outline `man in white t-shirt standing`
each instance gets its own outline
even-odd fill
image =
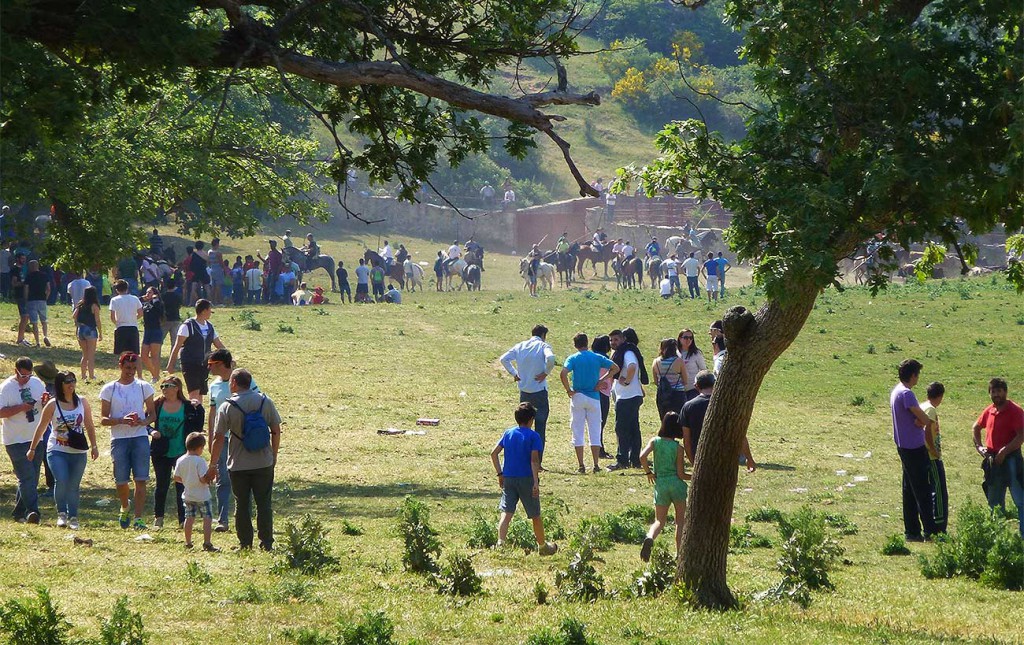
[[[642,444],[639,413],[644,397],[641,379],[642,368],[635,343],[629,343],[626,334],[627,330],[614,330],[608,335],[614,354],[612,360],[618,365],[620,354],[622,363],[618,377],[613,384],[612,391],[615,396],[615,430],[618,446],[615,465],[609,466],[607,470],[621,470],[629,467],[640,468],[639,456]]]
[[[188,319],[179,327],[174,346],[168,359],[167,372],[174,374],[180,352],[181,358],[181,369],[190,399],[199,399],[208,393],[208,383],[209,371],[207,359],[213,347],[220,349],[226,348],[209,320],[213,312],[211,301],[201,298],[195,305],[196,316]]]
[[[73,310],[84,297],[85,289],[92,285],[83,275],[68,283],[67,292],[71,301],[71,306]]]
[[[116,294],[110,301],[109,305],[110,317],[115,326],[114,337],[114,354],[119,356],[125,352],[139,354],[140,344],[138,321],[143,315],[143,307],[139,298],[129,293],[129,286],[127,281],[122,279],[115,282],[114,287]]]
[[[46,451],[37,451],[31,460],[26,456],[44,404],[45,383],[33,374],[33,362],[27,357],[20,357],[15,363],[15,374],[0,383],[0,433],[5,448],[10,458],[17,483],[13,516],[16,521],[38,524],[40,520],[38,501],[39,474]]]
[[[130,482],[134,480],[134,529],[143,530],[147,527],[142,519],[146,495],[146,484],[149,477],[150,447],[147,426],[156,420],[154,404],[154,389],[149,382],[135,378],[140,356],[131,352],[125,352],[119,357],[120,376],[118,380],[105,384],[100,392],[101,406],[101,425],[110,427],[111,437],[111,453],[116,488],[120,503],[119,524],[124,530],[130,526],[129,505]]]
[[[695,257],[695,253],[691,252],[688,258],[682,262],[682,267],[687,278],[689,295],[693,299],[701,296],[699,281],[699,277],[701,266],[700,261]]]
[[[677,255],[673,253],[662,264],[662,268],[665,272],[671,286],[670,295],[676,292],[681,293],[681,287],[678,275],[679,267],[679,263],[677,259]]]

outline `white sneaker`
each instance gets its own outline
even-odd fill
[[[80,526],[79,522],[77,517],[70,517],[68,520],[67,527],[71,530],[78,530]]]
[[[157,528],[162,528],[164,524],[164,518],[162,517],[156,517],[154,520],[154,527]]]
[[[56,526],[61,528],[67,526],[67,515],[63,512],[59,512],[57,517]]]

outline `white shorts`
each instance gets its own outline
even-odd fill
[[[585,446],[584,431],[585,424],[589,433],[590,446],[602,446],[601,413],[600,399],[595,399],[580,393],[575,393],[570,401],[570,426],[572,431],[574,448]]]
[[[707,276],[707,291],[715,291],[719,289],[719,284],[718,275],[712,276]]]

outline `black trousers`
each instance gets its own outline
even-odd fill
[[[546,426],[549,415],[549,405],[548,390],[544,389],[534,393],[520,392],[520,402],[526,402],[530,403],[535,407],[536,411],[534,430],[539,434],[542,440],[542,445],[546,446]]]
[[[151,460],[153,465],[156,482],[154,497],[154,517],[164,518],[167,496],[171,485],[172,475],[177,459],[175,458],[153,456]],[[185,521],[185,511],[182,497],[184,490],[184,486],[174,481],[175,500],[179,525]]]
[[[618,445],[616,459],[618,465],[640,467],[639,455],[642,449],[642,440],[639,419],[639,411],[645,397],[639,396],[626,399],[617,400],[615,406],[616,415],[615,422],[615,431]]]
[[[264,468],[251,470],[229,471],[233,494],[236,500],[235,517],[235,529],[241,548],[251,548],[253,544],[253,530],[251,514],[251,504],[255,501],[256,511],[257,531],[261,549],[270,550],[273,544],[272,492],[274,476],[274,466]]]
[[[933,492],[931,482],[931,461],[926,447],[917,448],[911,449],[897,448],[902,465],[902,501],[905,537],[916,538],[922,536],[922,527],[926,537],[938,532],[933,515]]]

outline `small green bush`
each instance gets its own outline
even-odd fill
[[[843,548],[829,534],[825,515],[805,506],[791,516],[784,518],[778,527],[784,540],[781,556],[776,565],[783,576],[783,584],[791,588],[804,584],[809,590],[830,589],[834,588],[828,574],[835,562],[843,554]]]
[[[191,583],[197,585],[205,585],[212,582],[212,575],[201,565],[194,561],[188,561],[186,565],[185,578]]]
[[[570,602],[591,602],[605,595],[604,583],[603,578],[595,569],[593,562],[604,562],[595,555],[592,547],[588,544],[584,544],[574,552],[566,569],[557,571],[555,575],[555,582],[561,596]]]
[[[631,544],[641,544],[649,527],[636,510],[628,510],[621,514],[610,513],[599,516],[584,518],[570,540],[569,546],[576,551],[585,543],[595,550],[602,551],[610,549],[614,543]]]
[[[277,330],[278,332],[285,333],[293,334],[296,332],[292,326],[283,324],[284,323],[279,323]]]
[[[248,310],[243,310],[238,314],[239,320],[243,323],[240,327],[244,330],[261,331],[262,327],[260,322],[256,320],[254,311]]]
[[[586,631],[586,625],[577,619],[570,617],[564,617],[560,623],[558,632],[553,632],[549,629],[545,628],[529,636],[524,645],[598,645],[597,641],[587,636]]]
[[[980,581],[988,586],[1000,589],[1014,590],[1018,591],[1024,589],[1024,540],[1018,532],[1012,530],[1008,525],[1004,524],[1004,529],[997,537],[993,548],[989,551],[985,569],[981,574]]]
[[[343,520],[342,525],[342,534],[349,536],[359,536],[364,534],[363,529],[357,525],[353,524],[348,520]]]
[[[783,514],[778,509],[767,506],[763,506],[747,514],[745,518],[746,522],[781,522],[783,519]]]
[[[331,553],[331,546],[327,538],[328,531],[322,522],[307,513],[299,524],[288,522],[285,529],[285,543],[281,557],[273,569],[277,572],[296,570],[308,575],[315,575],[336,568],[339,562]]]
[[[449,560],[435,577],[434,581],[440,594],[468,597],[483,593],[482,580],[475,570],[470,557],[460,554],[449,555]]]
[[[838,531],[840,535],[852,535],[857,534],[859,530],[856,524],[848,519],[843,513],[825,513],[824,518],[827,525]]]
[[[555,505],[548,505],[542,510],[541,517],[546,539],[552,541],[564,540],[566,537],[566,532],[561,522],[559,510]]]
[[[625,519],[633,520],[648,526],[654,522],[655,518],[655,509],[650,505],[643,505],[635,504],[628,507],[619,514]]]
[[[738,526],[735,525],[730,527],[730,551],[736,552],[752,548],[770,548],[773,544],[772,540],[768,537],[754,533],[750,524],[745,524]]]
[[[116,602],[110,619],[103,621],[99,641],[101,645],[146,645],[149,641],[149,636],[145,631],[141,614],[131,611],[127,596],[121,596]]]
[[[930,558],[923,555],[919,558],[922,574],[927,578],[949,578],[960,575],[981,580],[986,584],[1008,589],[1020,589],[1024,584],[1024,546],[1019,535],[1001,518],[999,509],[992,510],[973,502],[967,502],[958,513],[955,533],[937,536],[935,555]]]
[[[676,560],[663,545],[657,545],[652,552],[651,558],[646,567],[642,570],[635,572],[629,588],[630,594],[635,597],[656,597],[669,588],[675,579],[677,564]]]
[[[533,593],[536,601],[538,605],[546,605],[549,594],[549,588],[541,581],[537,581],[534,586]]]
[[[467,544],[470,548],[491,548],[496,545],[498,536],[496,524],[493,520],[489,520],[478,511],[475,514],[469,526],[469,538]]]
[[[507,543],[516,548],[520,548],[527,551],[531,551],[538,548],[535,535],[533,531],[532,524],[518,516],[515,516],[510,525],[507,538]]]
[[[9,599],[0,608],[0,634],[5,634],[10,645],[69,645],[73,642],[68,633],[72,626],[62,612],[52,603],[48,590],[41,587],[37,590],[35,599]]]
[[[324,633],[317,629],[303,628],[297,630],[291,629],[286,629],[283,634],[299,645],[395,645],[393,624],[382,611],[366,613],[361,621],[355,623],[339,620],[337,632],[333,634]]]
[[[404,542],[403,564],[408,571],[420,573],[437,573],[439,569],[437,560],[441,552],[441,544],[436,531],[430,526],[429,517],[429,510],[424,503],[411,496],[406,496],[402,504],[399,527],[399,532]]]
[[[908,555],[911,553],[906,544],[904,537],[897,533],[889,536],[881,549],[881,554],[887,556]]]

